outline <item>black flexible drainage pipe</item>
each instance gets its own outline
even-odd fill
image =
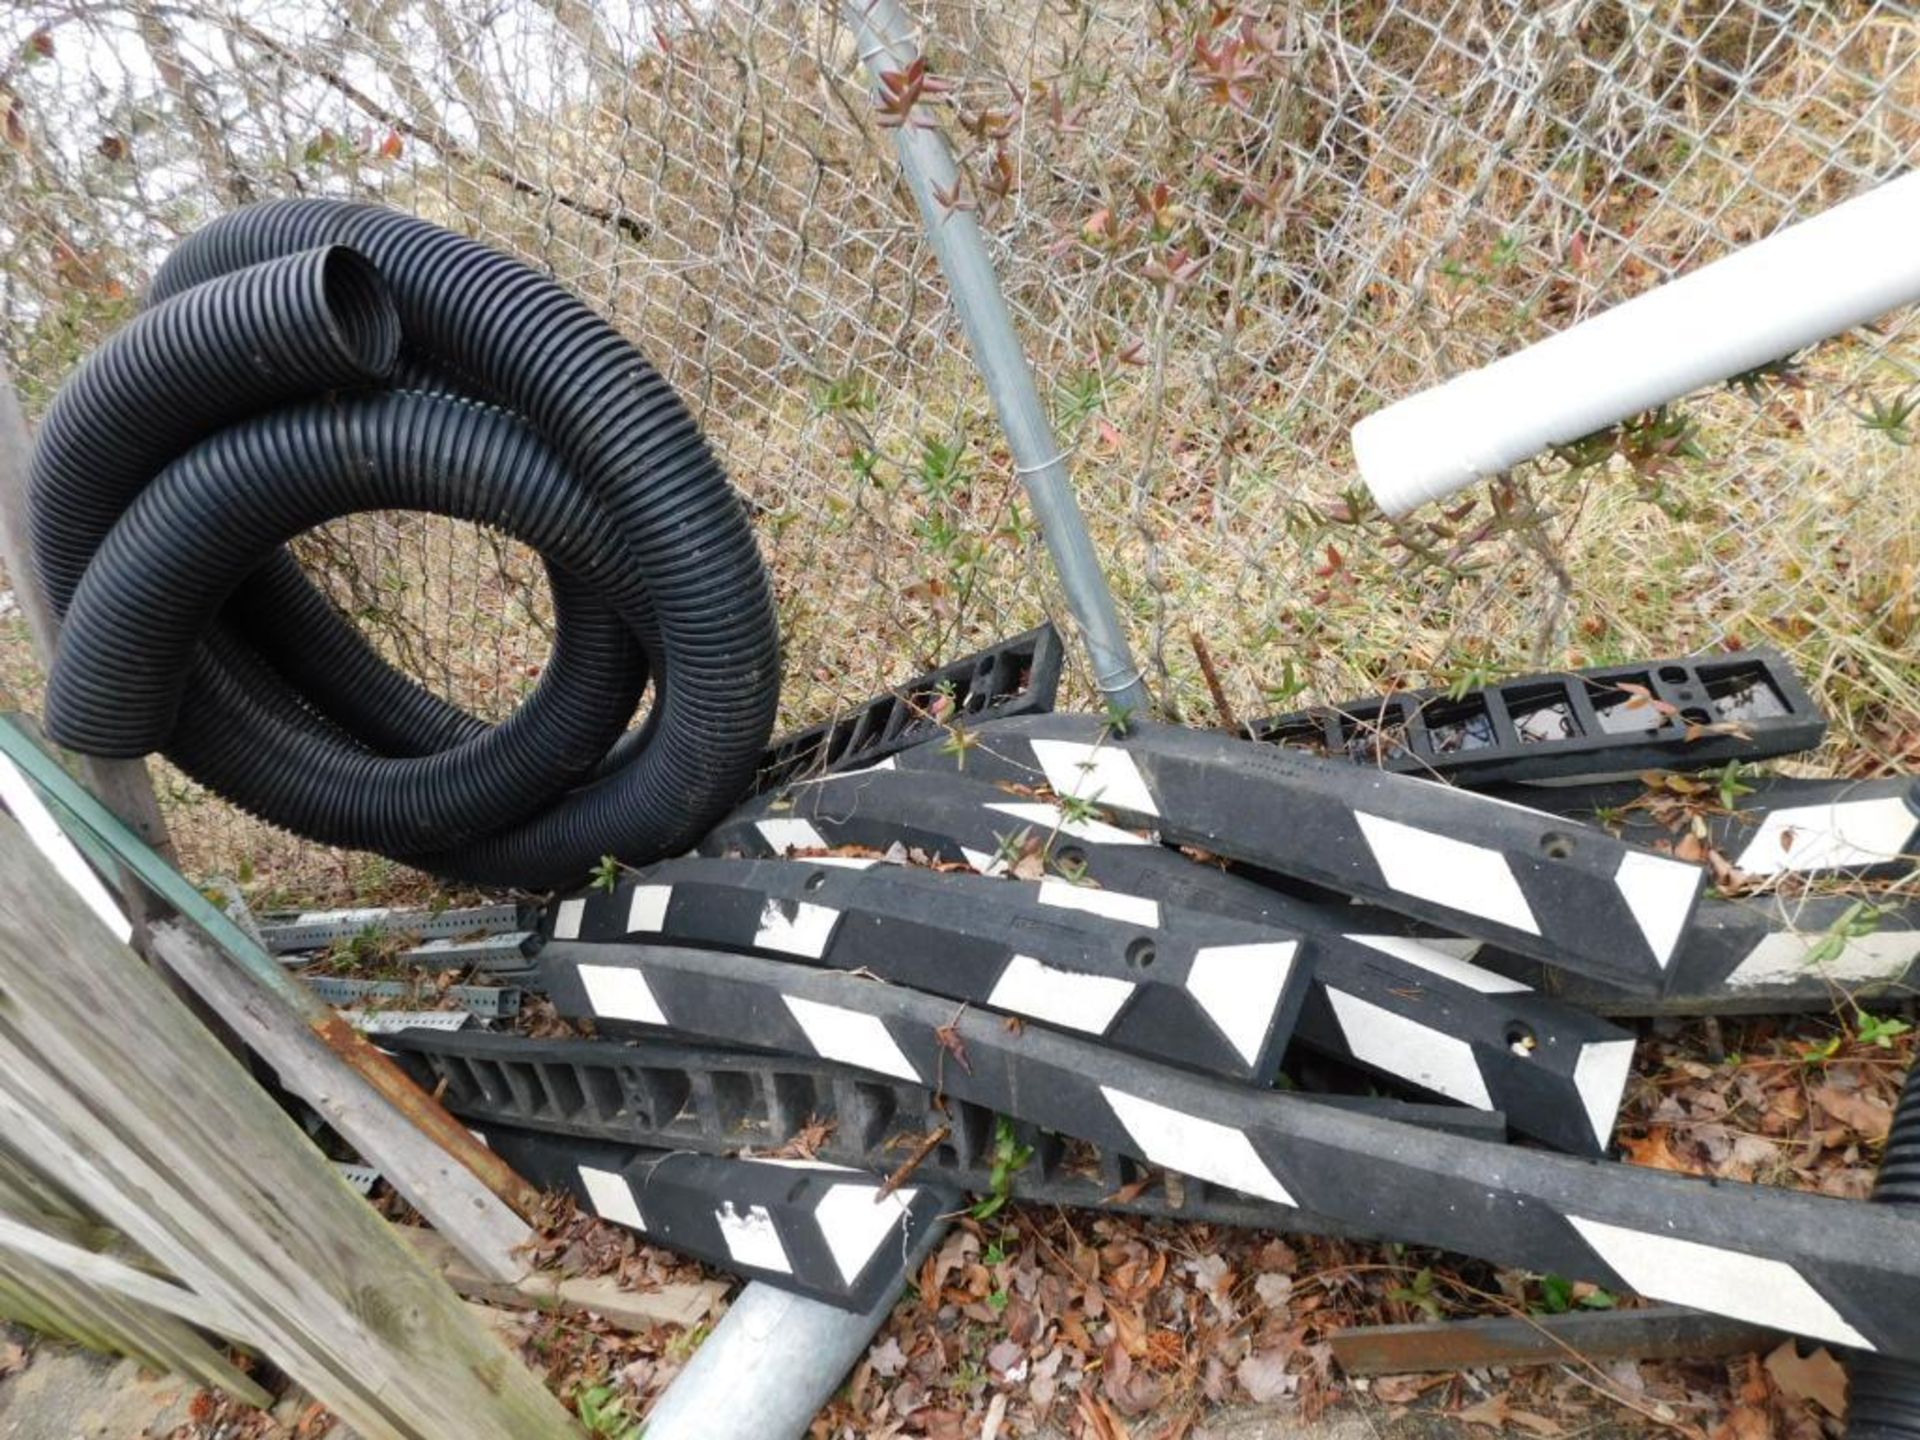
[[[536,887],[578,881],[603,853],[640,861],[688,849],[744,792],[771,729],[777,697],[778,645],[769,583],[736,496],[679,398],[628,342],[573,297],[512,258],[413,218],[368,205],[302,199],[252,206],[216,221],[185,242],[161,269],[144,310],[64,385],[42,426],[30,483],[35,559],[64,624],[45,717],[53,738],[91,754],[132,757],[160,748],[197,779],[265,818],[328,843],[376,849],[465,882]],[[280,548],[291,537],[334,516],[370,509],[420,509],[496,527],[541,552],[554,588],[559,640],[534,692],[502,725],[485,726],[385,663]],[[642,731],[622,737],[651,678],[655,697]]]
[[[1920,1364],[1876,1353],[1855,1352],[1849,1356],[1848,1440],[1920,1440]],[[1872,1200],[1878,1203],[1920,1205],[1920,1068],[1920,1064],[1909,1070],[1883,1152]]]

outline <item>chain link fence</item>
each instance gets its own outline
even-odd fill
[[[1529,466],[1448,509],[1389,524],[1358,491],[1345,432],[1371,408],[1559,329],[1906,168],[1920,139],[1920,26],[1909,6],[1845,0],[1574,0],[1532,7],[1473,0],[1357,0],[1343,4],[920,0],[928,78],[875,103],[837,7],[777,0],[17,0],[0,20],[0,305],[7,359],[30,412],[130,308],[169,245],[227,206],[293,193],[371,196],[491,241],[549,272],[629,332],[688,398],[751,504],[777,584],[786,641],[785,720],[815,721],[939,660],[1060,611],[1046,557],[887,139],[892,124],[939,124],[963,160],[964,182],[945,202],[977,212],[1073,464],[1078,491],[1152,688],[1179,715],[1214,716],[1197,651],[1209,650],[1238,718],[1410,684],[1472,684],[1533,665],[1596,664],[1721,645],[1780,644],[1798,660],[1836,720],[1826,768],[1919,760],[1920,479],[1912,446],[1920,333],[1906,314]],[[416,515],[372,515],[327,526],[299,547],[340,603],[401,664],[479,715],[503,716],[538,676],[552,618],[536,562],[497,536]],[[270,893],[310,900],[403,883],[384,863],[302,847],[169,776],[166,795],[190,870],[250,874]],[[0,690],[11,705],[36,694],[23,628],[1,608]]]

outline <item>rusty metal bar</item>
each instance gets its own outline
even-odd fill
[[[1576,1311],[1555,1315],[1498,1317],[1370,1327],[1346,1331],[1330,1337],[1331,1350],[1347,1374],[1357,1376],[1443,1371],[1482,1366],[1551,1364],[1577,1357],[1593,1360],[1713,1358],[1770,1349],[1783,1338],[1778,1331],[1673,1305],[1630,1310]]]

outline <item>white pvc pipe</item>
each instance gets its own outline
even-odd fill
[[[1518,352],[1404,399],[1361,420],[1351,431],[1355,456],[1368,489],[1388,515],[1400,515],[1567,442],[1795,352],[1920,298],[1920,171],[1913,171]]]

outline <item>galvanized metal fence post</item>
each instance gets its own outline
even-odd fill
[[[1067,464],[1014,327],[977,220],[970,212],[942,202],[940,194],[955,195],[961,177],[951,150],[940,130],[916,124],[911,115],[893,130],[903,175],[917,202],[930,243],[949,284],[976,365],[984,379],[1059,578],[1090,657],[1097,686],[1111,704],[1144,713],[1151,701],[1118,617],[1113,598],[1072,489]],[[913,24],[893,0],[845,0],[843,12],[855,35],[861,62],[879,87],[883,74],[906,72],[919,56]]]

